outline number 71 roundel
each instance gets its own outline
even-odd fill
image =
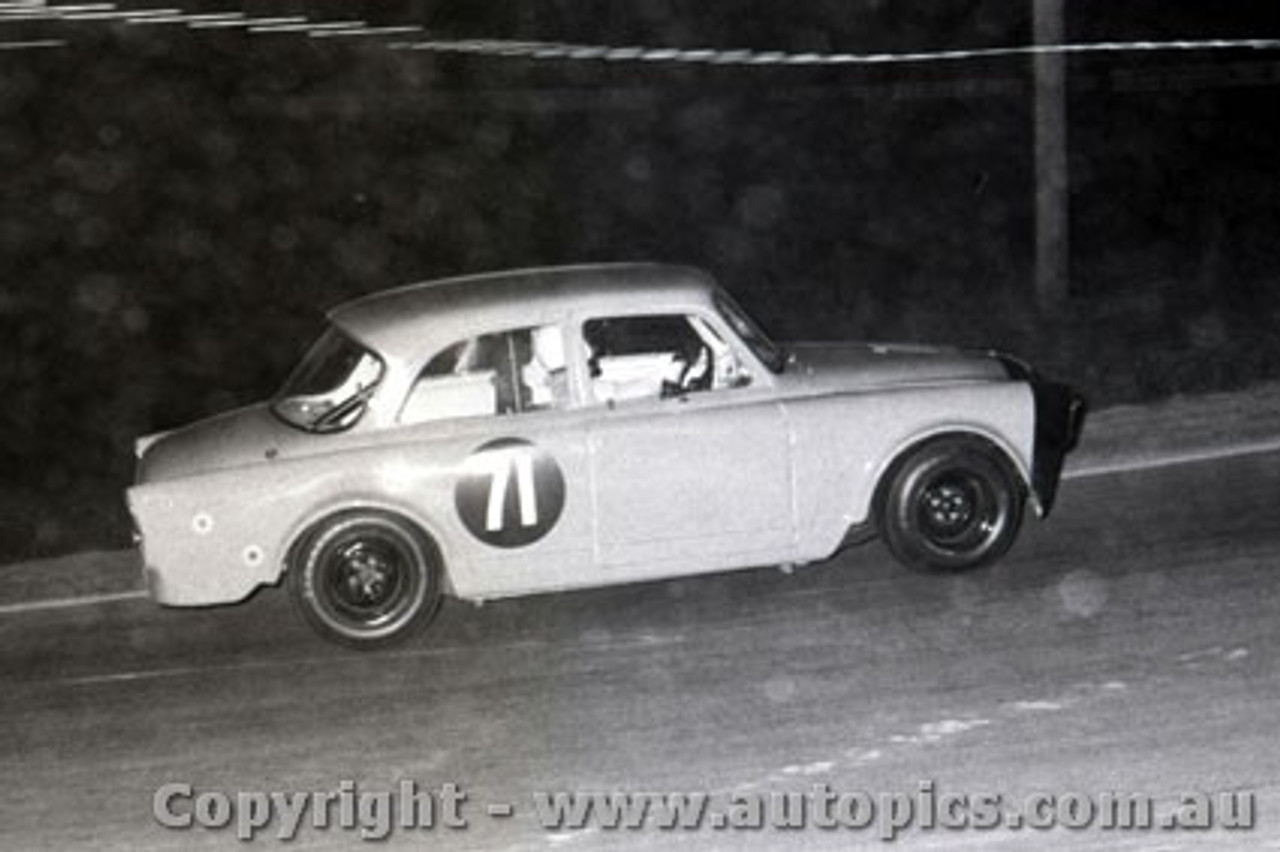
[[[543,538],[555,525],[563,508],[565,496],[565,481],[559,466],[551,455],[527,441],[509,438],[492,441],[481,446],[467,458],[455,490],[455,504],[460,519],[473,536],[491,546],[509,548],[526,546]]]

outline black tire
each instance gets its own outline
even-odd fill
[[[1005,554],[1017,536],[1023,514],[1025,491],[1020,478],[1003,452],[985,440],[967,436],[948,436],[928,442],[909,452],[891,468],[882,487],[877,523],[883,540],[899,562],[914,570],[965,571],[989,564]]]
[[[371,649],[401,642],[429,623],[440,605],[442,563],[437,546],[413,524],[394,514],[371,510],[357,510],[336,514],[316,525],[295,549],[289,570],[289,584],[292,600],[308,623],[324,638],[353,648]]]

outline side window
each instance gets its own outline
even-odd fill
[[[750,381],[732,350],[708,323],[696,315],[666,314],[591,319],[583,325],[592,394],[598,403],[667,397],[746,384]]]
[[[570,403],[562,332],[560,326],[548,325],[479,336],[458,341],[439,351],[424,366],[410,391],[399,418],[401,424],[565,408]]]

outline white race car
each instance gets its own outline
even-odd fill
[[[151,594],[161,604],[183,606],[231,603],[283,577],[307,620],[325,637],[363,649],[401,639],[430,620],[444,594],[472,601],[764,565],[812,562],[878,533],[899,560],[914,567],[959,571],[992,562],[1014,542],[1027,501],[1043,517],[1051,509],[1064,457],[1080,433],[1084,401],[1067,387],[1040,380],[1024,363],[993,353],[872,344],[778,346],[705,274],[688,268],[632,264],[537,269],[428,282],[360,298],[330,312],[331,324],[273,400],[137,441],[138,482],[126,492]]]

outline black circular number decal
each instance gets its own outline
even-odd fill
[[[551,455],[526,441],[515,439],[501,439],[484,444],[468,457],[456,488],[455,499],[457,511],[464,525],[475,537],[492,546],[510,548],[528,545],[544,537],[555,525],[563,509],[565,494],[565,482],[559,466]]]

